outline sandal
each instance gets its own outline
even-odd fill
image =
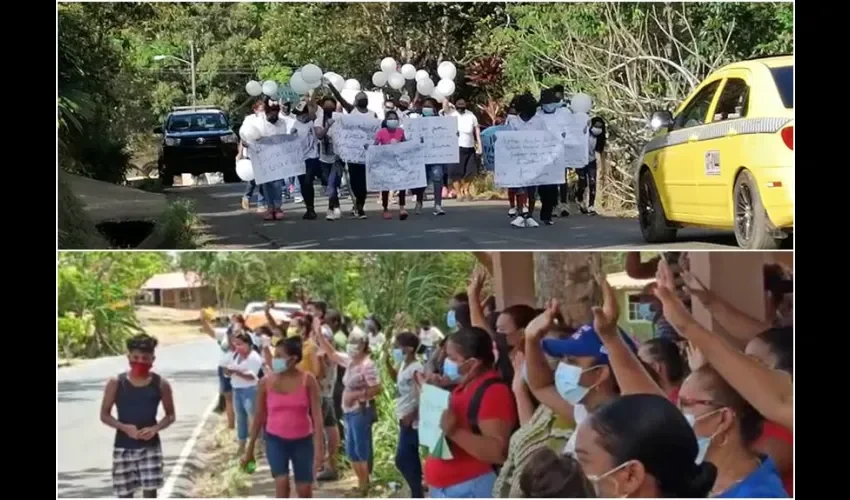
[[[272,211],[268,211],[264,214],[263,219],[266,221],[274,221],[275,219],[275,213]]]
[[[392,219],[392,215],[388,210],[384,210],[383,213],[383,218],[386,220],[390,220]]]
[[[408,213],[404,208],[401,208],[399,212],[399,217],[402,221],[407,219],[409,214]]]
[[[276,210],[274,213],[274,220],[283,220],[284,218],[284,214],[282,210]]]

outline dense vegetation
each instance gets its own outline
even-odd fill
[[[459,62],[459,93],[474,100],[484,123],[494,120],[507,99],[518,92],[560,82],[572,91],[587,91],[596,98],[595,111],[611,121],[613,168],[603,176],[603,195],[609,203],[628,206],[634,201],[630,186],[622,181],[647,135],[646,120],[653,109],[674,107],[708,71],[732,60],[793,51],[793,5],[789,3],[576,3],[414,3],[80,3],[59,5],[59,97],[60,163],[64,169],[108,181],[121,181],[132,162],[141,168],[154,160],[151,130],[172,106],[190,102],[190,74],[185,64],[170,60],[154,62],[153,55],[168,54],[188,59],[189,40],[196,46],[198,101],[219,106],[238,117],[248,109],[244,83],[251,78],[286,80],[294,68],[310,62],[366,83],[383,56],[434,70],[441,59]]]

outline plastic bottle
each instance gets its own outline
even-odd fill
[[[252,474],[256,471],[257,465],[255,460],[251,460],[245,464],[244,469],[248,474]]]

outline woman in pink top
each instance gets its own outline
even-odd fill
[[[291,461],[298,498],[311,498],[315,471],[321,466],[324,455],[324,443],[322,429],[323,418],[321,409],[320,390],[318,383],[312,374],[298,369],[297,365],[302,359],[302,341],[300,337],[291,337],[279,341],[275,347],[272,362],[272,373],[260,380],[258,388],[256,414],[253,424],[250,438],[242,465],[254,460],[254,447],[261,430],[265,429],[266,457],[274,479],[277,499],[290,497],[289,466]]]
[[[377,145],[387,145],[405,141],[405,137],[404,130],[401,128],[399,118],[395,111],[386,111],[385,118],[382,127],[377,133],[375,143]],[[400,220],[407,220],[408,214],[405,208],[405,190],[401,190],[398,194],[399,208],[399,216]],[[383,218],[388,220],[393,218],[388,209],[390,191],[382,191]]]

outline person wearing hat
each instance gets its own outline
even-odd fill
[[[367,193],[366,176],[366,169],[365,164],[348,163],[350,186],[355,198],[354,215],[361,219],[366,219],[365,206]],[[368,97],[366,93],[361,91],[356,94],[353,105],[347,101],[333,85],[328,83],[329,88],[337,100],[348,114],[365,116],[370,118],[377,119],[377,114],[373,111],[368,109]]]

